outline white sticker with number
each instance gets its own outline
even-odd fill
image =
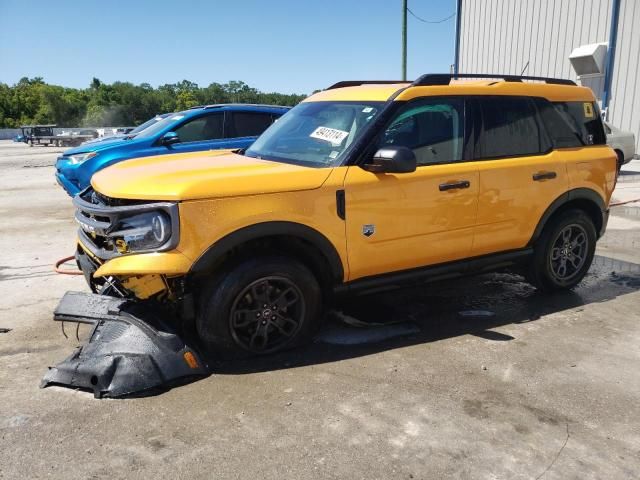
[[[349,135],[349,132],[344,131],[327,127],[321,127],[323,126],[317,128],[309,135],[310,137],[329,142],[335,146],[340,145],[345,138]]]

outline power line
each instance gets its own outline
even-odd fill
[[[408,6],[408,0],[402,0],[402,54],[401,58],[402,62],[402,79],[406,81],[407,61],[407,13],[409,13],[416,19],[421,22],[428,24],[439,24],[450,20],[458,14],[458,6],[456,9],[451,15],[436,21],[427,20],[416,15]],[[457,57],[458,53],[457,48],[457,42],[456,45],[456,58],[455,62],[457,74]],[[456,27],[456,40],[459,27],[459,17]],[[460,4],[460,0],[458,0],[458,5]]]
[[[405,9],[415,18],[420,21],[424,23],[433,24],[437,24],[442,23],[453,18],[456,14],[456,12],[453,13],[445,18],[441,19],[442,20],[432,21],[426,20],[418,16],[408,7]]]

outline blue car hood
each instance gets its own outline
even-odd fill
[[[82,145],[65,151],[62,155],[66,156],[91,152],[104,151],[113,148],[118,148],[124,145],[131,146],[144,143],[146,139],[137,140],[134,138],[129,140],[125,140],[122,138],[118,138],[111,141],[104,141],[91,144]]]
[[[98,143],[107,142],[114,142],[121,141],[127,136],[125,135],[111,135],[113,136],[105,137],[101,137],[83,142],[82,146],[85,146],[90,144],[93,145]]]

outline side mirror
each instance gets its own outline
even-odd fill
[[[161,139],[160,143],[165,146],[169,146],[180,142],[180,138],[176,132],[168,132],[162,136]]]
[[[417,163],[415,154],[411,149],[401,146],[390,146],[379,149],[374,155],[370,163],[361,166],[365,170],[374,173],[410,173],[415,171]]]

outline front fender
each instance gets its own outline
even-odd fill
[[[190,272],[195,275],[208,271],[229,252],[243,244],[255,240],[272,237],[291,237],[303,240],[319,250],[327,262],[331,271],[332,279],[342,282],[344,278],[344,270],[339,254],[329,239],[315,229],[299,223],[284,221],[270,221],[247,226],[227,235],[216,242],[203,253],[194,264]]]

